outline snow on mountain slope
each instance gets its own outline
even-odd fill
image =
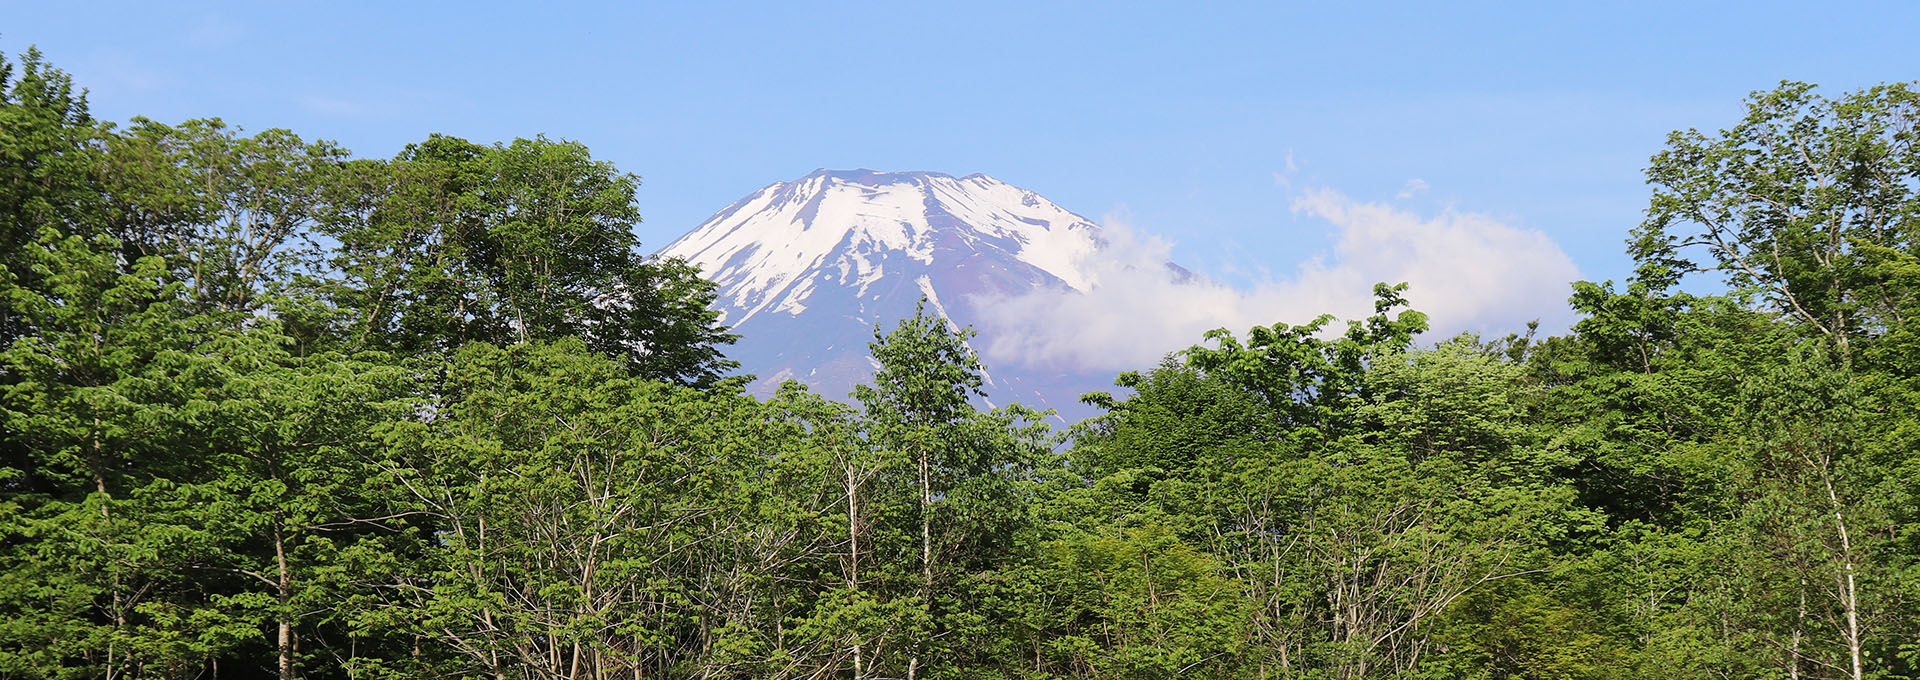
[[[772,184],[732,205],[662,251],[700,265],[710,278],[722,284],[721,296],[744,311],[728,322],[738,324],[769,308],[798,314],[816,281],[808,275],[822,270],[834,272],[833,283],[863,292],[888,273],[876,260],[880,252],[898,253],[923,265],[933,265],[935,250],[969,250],[1007,255],[1079,290],[1087,284],[1073,263],[1096,247],[1097,226],[1029,192],[980,174],[960,178],[929,172],[821,171],[794,181]]]
[[[888,331],[924,297],[930,308],[962,326],[975,324],[973,300],[983,295],[1007,295],[1045,286],[1084,291],[1092,283],[1082,264],[1103,246],[1099,226],[1033,193],[981,174],[957,177],[935,172],[877,172],[819,170],[796,180],[771,184],[734,203],[659,252],[695,263],[718,287],[718,300],[725,322],[744,337],[728,353],[758,378],[749,391],[767,395],[785,378],[809,383],[816,392],[840,399],[872,374],[866,352],[876,324]],[[993,365],[988,374],[989,404],[1012,401],[1084,415],[1075,400],[1081,392],[1109,388],[1111,377]]]

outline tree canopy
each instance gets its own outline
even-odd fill
[[[67,76],[34,51],[0,62],[0,678],[248,677],[311,678],[1294,678],[1907,678],[1920,676],[1920,164],[1912,84],[1828,96],[1800,82],[1753,94],[1746,117],[1722,132],[1678,131],[1652,159],[1646,222],[1623,230],[1636,268],[1625,281],[1573,282],[1568,302],[1581,318],[1564,335],[1433,338],[1393,281],[1376,286],[1373,315],[1215,331],[1087,399],[1104,413],[1057,433],[1026,407],[978,408],[985,370],[965,330],[925,310],[874,330],[872,379],[849,395],[816,395],[794,382],[765,400],[740,393],[709,285],[686,263],[645,256],[635,239],[637,180],[574,142],[537,137],[487,144],[434,134],[382,160],[276,129],[249,134],[219,121],[102,123]]]

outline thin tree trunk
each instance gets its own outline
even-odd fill
[[[923,449],[919,456],[919,478],[921,489],[921,537],[923,577],[922,602],[931,615],[932,605],[933,577],[933,566],[931,560],[931,525],[930,453]],[[907,677],[911,680],[917,680],[917,672],[920,661],[921,645],[916,644],[914,654],[910,659]]]
[[[282,529],[277,520],[273,528],[273,541],[278,572],[277,587],[277,599],[280,609],[277,618],[278,677],[282,680],[291,680],[295,677],[294,658],[295,637],[290,616],[291,580]]]
[[[848,493],[847,510],[850,553],[847,581],[850,591],[857,600],[859,593],[859,567],[860,547],[858,538],[859,532],[858,496],[859,484],[853,467],[850,463],[845,466]],[[852,648],[854,672],[853,680],[863,680],[865,672],[863,646],[857,632]]]
[[[1789,659],[1789,674],[1790,680],[1800,680],[1800,651],[1806,614],[1806,580],[1802,578],[1800,588],[1798,609],[1791,644],[1791,651]]]
[[[104,679],[109,680],[116,678],[119,646],[117,641],[127,625],[126,606],[120,570],[113,566],[110,587],[112,601],[111,610],[116,632],[108,640],[107,657]],[[111,532],[110,498],[103,470],[105,465],[98,436],[102,424],[97,416],[93,421],[94,428],[88,437],[89,456],[91,472],[96,491],[101,497],[100,513],[103,520],[103,531]]]
[[[1851,659],[1851,679],[1863,680],[1863,643],[1859,620],[1859,605],[1857,592],[1855,560],[1851,547],[1850,536],[1830,474],[1831,459],[1823,456],[1821,463],[1822,480],[1830,501],[1840,540],[1843,563],[1843,599],[1847,620],[1846,642]]]

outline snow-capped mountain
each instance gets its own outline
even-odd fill
[[[716,283],[723,321],[743,337],[727,354],[757,376],[749,391],[769,395],[784,379],[800,380],[828,397],[846,398],[855,384],[868,380],[874,367],[867,350],[876,324],[888,331],[924,297],[930,308],[959,325],[977,327],[978,302],[1046,286],[1085,291],[1091,278],[1082,265],[1103,246],[1099,226],[1033,193],[978,173],[961,178],[935,172],[879,172],[820,170],[793,181],[775,183],[742,198],[660,251],[661,255],[685,258]],[[986,373],[988,404],[1018,403],[1061,410],[1068,422],[1088,413],[1075,399],[1084,391],[1110,389],[1112,375],[1085,375],[1057,369],[1034,369],[1017,365],[988,365]]]

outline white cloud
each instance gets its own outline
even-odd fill
[[[1515,227],[1485,215],[1447,211],[1429,218],[1379,203],[1361,202],[1325,188],[1296,197],[1291,210],[1331,223],[1336,233],[1330,258],[1315,256],[1299,264],[1293,276],[1240,289],[1196,275],[1183,279],[1166,268],[1171,243],[1108,218],[1108,248],[1080,263],[1093,283],[1086,292],[1043,290],[1007,297],[972,298],[982,324],[982,341],[988,361],[1102,371],[1149,368],[1164,354],[1198,343],[1206,330],[1225,327],[1242,336],[1251,326],[1305,322],[1325,312],[1350,320],[1371,313],[1373,283],[1409,282],[1408,299],[1414,308],[1431,316],[1434,340],[1465,330],[1499,333],[1522,330],[1527,321],[1541,317],[1548,328],[1564,327],[1569,283],[1580,275],[1569,257],[1545,233]]]
[[[1293,184],[1292,177],[1298,170],[1293,151],[1289,149],[1284,159],[1284,170],[1272,173],[1275,185],[1284,189],[1291,189]]]
[[[1424,180],[1420,178],[1413,178],[1408,180],[1401,191],[1396,194],[1396,198],[1403,199],[1409,199],[1419,193],[1426,191],[1429,187],[1428,183]]]

